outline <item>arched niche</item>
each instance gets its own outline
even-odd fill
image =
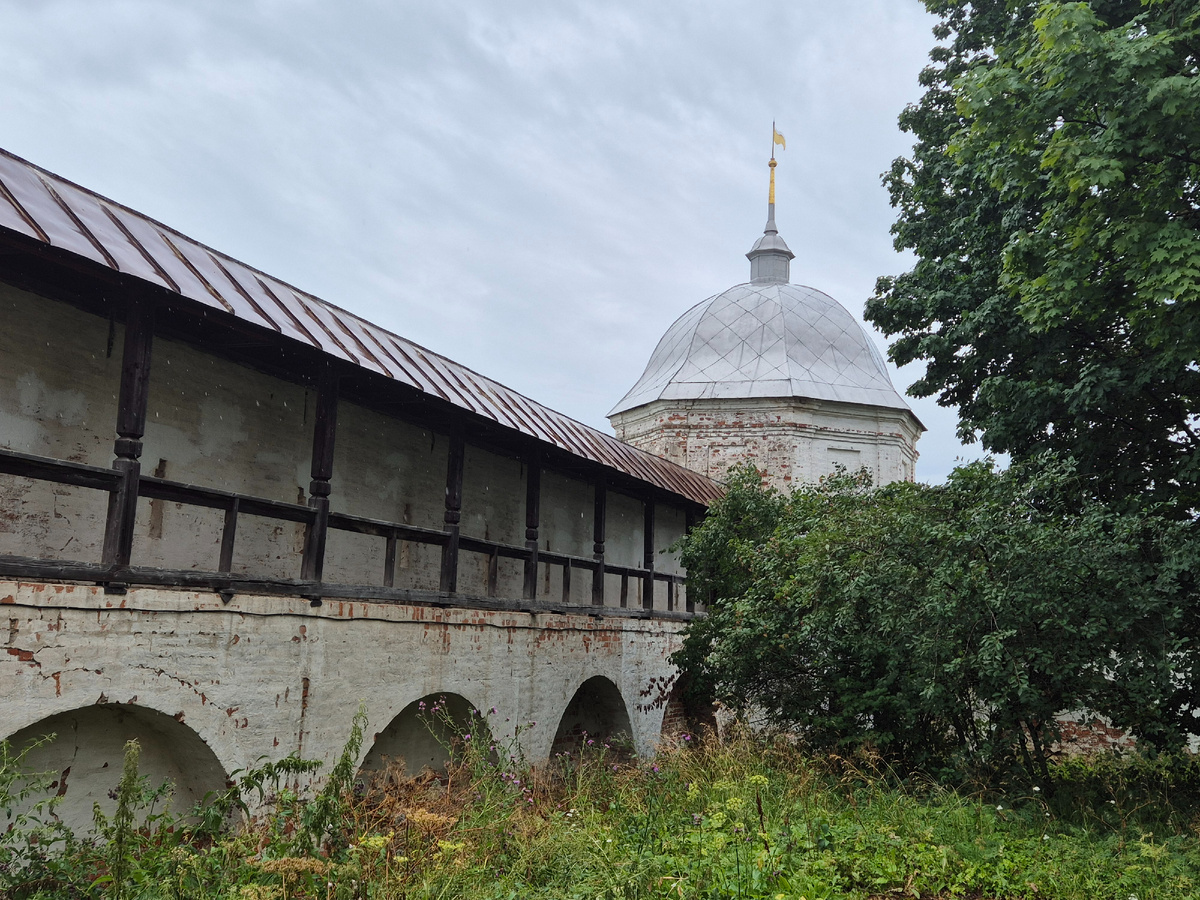
[[[116,789],[121,777],[126,742],[136,739],[140,746],[139,773],[154,788],[169,780],[173,787],[168,809],[182,814],[204,799],[207,793],[224,789],[228,783],[227,774],[211,748],[192,728],[168,715],[143,707],[125,704],[98,704],[52,715],[12,735],[7,739],[14,752],[20,752],[48,734],[55,734],[53,740],[32,749],[26,758],[26,771],[53,774],[50,791],[63,797],[55,814],[78,835],[86,834],[93,826],[93,804],[97,802],[106,814],[111,815],[117,803],[108,794]]]
[[[411,777],[419,774],[427,768],[440,773],[445,771],[452,744],[467,735],[481,746],[491,746],[491,738],[485,722],[465,698],[454,693],[438,693],[428,695],[407,705],[376,737],[361,766],[363,773],[380,772],[403,763],[403,774]]]
[[[610,743],[615,740],[625,744],[633,738],[628,710],[619,690],[611,680],[602,676],[594,676],[583,683],[575,693],[562,716],[552,746],[552,754],[571,751],[581,746],[585,738]]]
[[[661,726],[661,735],[669,741],[677,741],[685,734],[692,738],[701,736],[710,731],[716,733],[717,723],[712,704],[705,704],[689,694],[689,683],[681,676],[676,681],[668,697]]]

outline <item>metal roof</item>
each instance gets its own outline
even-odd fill
[[[441,399],[507,427],[704,505],[720,496],[722,487],[707,477],[640,450],[555,411],[457,363],[195,241],[170,228],[0,149],[0,227],[86,258],[101,265],[144,280],[210,308],[224,312]]]
[[[657,400],[725,398],[807,398],[906,410],[910,409],[892,385],[881,353],[852,315],[833,298],[812,288],[781,282],[739,284],[692,307],[670,327],[654,351],[642,376],[610,413],[610,417]]]

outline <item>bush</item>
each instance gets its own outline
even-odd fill
[[[762,487],[752,467],[734,474],[728,495],[712,507],[709,518],[682,542],[683,562],[711,592],[707,618],[691,626],[675,662],[727,704],[775,724],[799,728],[810,745],[843,752],[871,746],[902,772],[922,771],[943,778],[1034,779],[1051,788],[1049,765],[1062,713],[1075,710],[1101,715],[1160,750],[1181,747],[1196,704],[1195,581],[1197,546],[1191,526],[1139,511],[1118,513],[1085,496],[1070,463],[1046,457],[999,473],[987,462],[957,468],[943,487],[898,482],[874,490],[865,476],[842,473],[784,496]],[[737,521],[746,509],[759,516],[750,529]]]

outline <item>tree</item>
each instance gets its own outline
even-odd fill
[[[1196,708],[1195,614],[1188,602],[1197,553],[1187,525],[1137,510],[1118,514],[1086,496],[1072,465],[1050,457],[995,472],[987,462],[958,468],[943,487],[899,482],[873,490],[859,477],[842,474],[784,497],[762,489],[752,469],[736,474],[726,495],[682,546],[688,572],[717,572],[733,593],[713,595],[705,618],[691,625],[676,663],[726,703],[800,731],[816,746],[843,749],[870,744],[900,768],[975,774],[1015,769],[1047,782],[1050,747],[1059,736],[1059,715],[1071,711],[1094,711],[1161,749],[1181,746]],[[735,535],[741,509],[775,510],[774,528]]]
[[[1105,0],[1036,3],[1029,0],[926,0],[926,6],[941,18],[931,65],[920,76],[927,92],[899,121],[917,139],[911,159],[898,159],[884,178],[898,212],[895,246],[917,253],[915,268],[897,277],[880,279],[865,315],[894,340],[890,354],[899,365],[924,359],[928,370],[911,391],[959,408],[961,437],[980,436],[986,448],[1021,458],[1049,449],[1073,456],[1095,490],[1108,499],[1169,502],[1183,515],[1200,507],[1200,365],[1200,41],[1200,12],[1192,0]]]

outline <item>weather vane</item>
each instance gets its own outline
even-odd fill
[[[775,201],[775,169],[776,165],[775,154],[775,145],[779,145],[781,148],[786,150],[786,142],[784,136],[776,130],[775,123],[773,120],[772,127],[773,135],[770,162],[769,160],[770,175],[769,202],[772,220]]]

